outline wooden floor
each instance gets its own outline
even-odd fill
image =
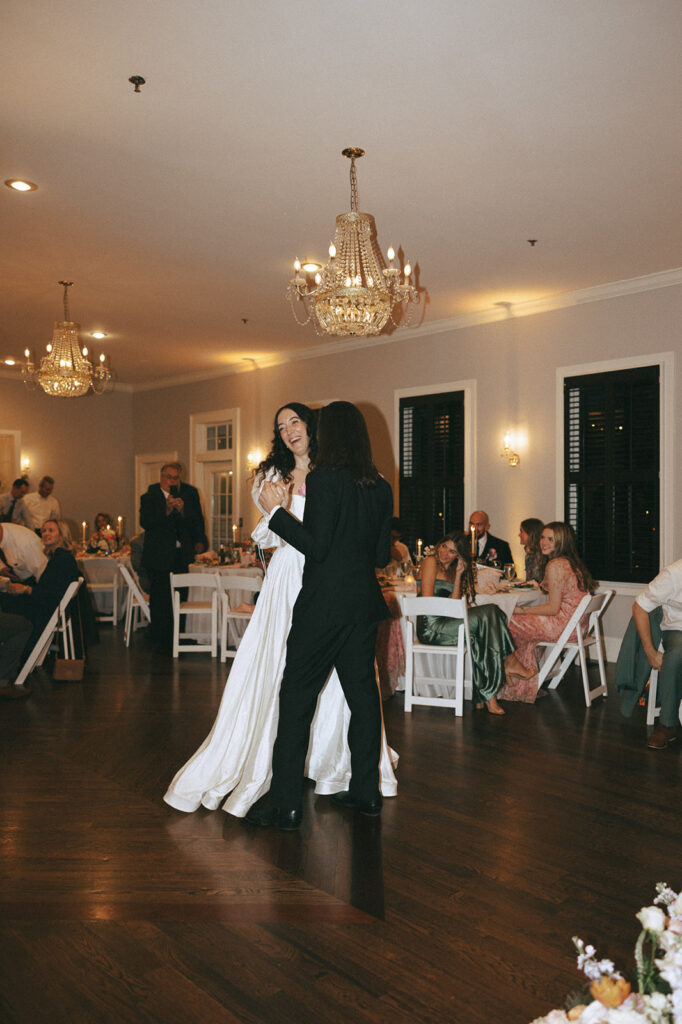
[[[656,880],[682,886],[681,750],[647,751],[643,711],[628,725],[621,720],[615,695],[586,711],[577,675],[536,706],[509,705],[503,720],[467,708],[465,717],[425,707],[405,716],[399,696],[384,706],[389,739],[400,755],[399,796],[386,802],[381,821],[353,817],[306,791],[303,828],[297,834],[257,830],[219,811],[181,815],[160,799],[173,773],[207,734],[222,692],[224,668],[202,653],[173,660],[153,655],[141,632],[129,652],[107,626],[82,683],[55,683],[41,669],[30,700],[0,704],[2,823],[0,898],[0,1020],[2,1024],[160,1022],[164,1024],[389,1022],[393,1024],[525,1024],[579,986],[570,939],[576,933],[629,969],[636,932],[635,911],[650,901]]]

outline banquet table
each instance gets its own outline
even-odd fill
[[[122,595],[124,585],[119,570],[120,563],[131,569],[131,561],[129,555],[90,555],[82,554],[77,557],[77,565],[86,582],[93,601],[96,615],[101,619],[112,619],[114,607],[114,594],[116,594],[116,621],[122,617],[125,605]]]
[[[417,595],[417,583],[409,584],[402,581],[395,581],[390,586],[383,588],[382,592],[392,618],[380,622],[377,639],[376,658],[378,675],[383,699],[389,699],[396,691],[404,689],[405,659],[405,621],[403,617],[400,599],[401,594]],[[503,585],[498,592],[491,594],[476,594],[475,605],[496,604],[509,620],[517,604],[532,605],[546,600],[546,595],[536,588],[528,589]]]

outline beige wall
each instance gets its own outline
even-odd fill
[[[132,414],[132,394],[123,391],[97,396],[91,395],[74,400],[49,397],[40,390],[29,392],[22,383],[4,378],[0,380],[0,429],[21,430],[22,455],[30,457],[29,480],[34,491],[41,476],[47,474],[55,478],[55,493],[76,537],[80,537],[80,523],[85,518],[91,525],[98,510],[126,517],[127,523],[133,524],[133,470],[131,456],[133,445]],[[7,481],[2,481],[2,491],[7,490]]]
[[[682,286],[678,285],[540,314],[417,338],[401,338],[399,331],[388,343],[350,350],[341,339],[331,353],[208,381],[131,394],[124,391],[72,401],[53,399],[7,378],[0,378],[0,428],[21,430],[23,453],[30,455],[33,486],[44,472],[53,475],[64,513],[74,526],[101,510],[124,515],[131,525],[139,496],[134,494],[134,454],[177,449],[184,464],[189,462],[189,415],[233,406],[241,409],[243,482],[246,478],[245,454],[253,445],[268,448],[275,408],[289,400],[318,403],[337,398],[357,401],[367,416],[378,465],[388,479],[395,480],[394,415],[396,390],[424,386],[434,391],[453,381],[476,381],[475,488],[471,503],[490,512],[494,532],[508,539],[519,562],[518,523],[529,514],[546,519],[562,516],[555,497],[557,480],[556,449],[556,368],[666,352],[676,352],[674,395],[682,393],[679,325],[682,320]],[[511,470],[499,456],[504,431],[509,428],[528,440],[519,446],[522,458],[519,468]],[[621,635],[632,603],[632,596],[618,598],[607,616],[607,634]],[[682,470],[674,457],[672,485],[675,509],[682,507]],[[673,516],[672,558],[682,557],[682,517]],[[247,488],[242,487],[242,513],[247,527],[256,521]],[[671,441],[682,434],[682,413],[676,397]]]
[[[444,383],[473,379],[477,382],[476,451],[476,488],[471,503],[490,512],[494,532],[510,540],[516,559],[522,561],[517,526],[523,517],[562,518],[562,509],[556,507],[557,466],[556,461],[556,368],[679,350],[679,325],[682,320],[682,285],[577,305],[565,309],[402,341],[398,332],[389,343],[348,351],[340,338],[336,354],[300,359],[271,368],[167,389],[134,394],[134,451],[177,447],[183,461],[189,459],[189,414],[238,405],[242,412],[242,454],[257,443],[266,448],[272,429],[272,414],[279,405],[293,399],[314,402],[338,398],[356,401],[367,415],[380,469],[392,481],[396,470],[393,432],[395,391],[424,385],[435,391]],[[527,438],[519,468],[511,470],[500,456],[503,434],[508,427]],[[617,598],[607,616],[606,632],[620,636],[630,614],[632,596]],[[682,506],[682,473],[675,459],[673,488],[676,508]],[[682,522],[674,518],[673,557],[682,557]],[[675,359],[675,395],[682,387],[680,358]],[[681,434],[682,418],[678,404],[675,410],[673,435]],[[248,492],[243,489],[242,514],[250,524]]]

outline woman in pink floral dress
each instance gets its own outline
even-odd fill
[[[572,530],[566,523],[552,521],[544,527],[540,540],[540,547],[546,562],[540,587],[547,595],[547,601],[539,605],[517,607],[509,623],[509,628],[516,647],[516,655],[525,668],[537,668],[536,647],[539,641],[554,641],[558,639],[582,598],[588,593],[593,594],[597,584],[578,555]],[[527,679],[508,673],[507,682],[498,694],[498,698],[533,703],[537,696],[537,674]]]

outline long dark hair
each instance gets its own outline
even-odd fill
[[[316,466],[337,470],[346,467],[357,484],[365,486],[375,486],[379,478],[379,474],[373,462],[370,440],[365,420],[359,409],[351,402],[337,401],[331,403],[320,411],[318,425],[318,449]]]
[[[455,561],[447,569],[439,562],[438,551],[440,546],[447,542],[451,542],[455,545],[458,555],[465,561],[465,568],[461,578],[461,596],[466,600],[467,604],[471,604],[475,597],[475,587],[471,555],[471,542],[470,535],[460,530],[455,530],[444,535],[436,544],[434,556],[438,568],[450,582],[454,582],[455,576]]]
[[[575,537],[572,527],[564,522],[555,521],[545,524],[544,529],[552,530],[554,537],[554,552],[550,555],[545,568],[545,574],[548,563],[557,558],[562,557],[567,559],[576,576],[579,588],[584,593],[594,594],[598,584],[592,576],[577,552]]]
[[[281,406],[274,415],[274,434],[270,452],[254,471],[254,476],[263,479],[269,469],[274,469],[284,482],[288,482],[295,467],[295,456],[285,444],[278,428],[278,418],[283,409],[290,409],[305,423],[309,440],[308,456],[311,467],[316,463],[317,447],[317,413],[306,405],[296,402],[289,402]]]

